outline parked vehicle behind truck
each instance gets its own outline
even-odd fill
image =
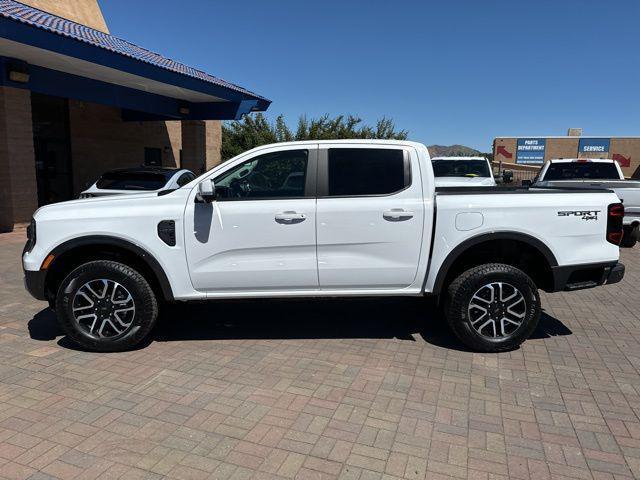
[[[624,204],[625,214],[623,221],[624,227],[624,234],[621,245],[625,247],[633,247],[638,240],[640,221],[640,181],[626,180],[622,171],[617,161],[609,159],[554,159],[545,163],[538,175],[532,182],[524,181],[523,185],[540,188],[550,187],[600,189],[604,188],[612,190]]]
[[[113,170],[103,173],[96,182],[80,193],[79,198],[87,198],[110,195],[137,194],[141,192],[157,192],[176,189],[188,183],[195,178],[195,174],[189,170],[183,169],[156,167],[138,167],[136,168],[125,168]]]
[[[486,187],[436,188],[431,161],[425,145],[406,141],[352,140],[295,142],[269,145],[250,150],[215,168],[176,191],[78,200],[43,207],[34,214],[23,255],[26,288],[37,298],[50,301],[66,334],[85,348],[101,351],[129,349],[147,337],[155,324],[160,302],[259,297],[434,296],[443,308],[447,322],[461,341],[476,351],[497,352],[515,348],[535,330],[541,311],[538,289],[547,291],[574,290],[618,282],[624,276],[624,266],[618,262],[623,210],[615,194],[605,189],[537,190]]]
[[[483,157],[435,157],[431,159],[435,178],[435,187],[458,186],[496,186],[496,182],[494,178],[491,165],[487,158]]]

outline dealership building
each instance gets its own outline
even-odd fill
[[[16,224],[28,222],[34,210],[39,206],[76,197],[82,189],[104,171],[115,168],[145,165],[189,168],[197,174],[220,163],[221,120],[238,119],[246,113],[266,110],[271,101],[250,91],[111,35],[96,0],[0,0],[0,185],[0,231],[12,230]]]
[[[640,177],[640,137],[581,136],[581,129],[570,129],[568,136],[530,137],[498,137],[494,139],[493,146],[494,162],[500,162],[525,168],[540,167],[546,160],[568,158],[606,158],[618,161],[626,177]]]

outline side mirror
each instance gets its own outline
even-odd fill
[[[522,187],[527,187],[527,188],[532,186],[532,181],[528,179],[524,179],[526,180],[522,180],[521,185],[522,183]]]
[[[214,181],[209,179],[203,181],[198,184],[198,190],[196,198],[199,202],[210,203],[214,201],[216,197]]]
[[[502,179],[503,183],[512,183],[513,181],[513,171],[509,170],[504,170],[502,175]]]

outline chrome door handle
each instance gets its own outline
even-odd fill
[[[302,213],[298,213],[294,211],[286,211],[275,215],[275,220],[277,223],[289,225],[292,224],[296,224],[302,222],[306,219],[306,215]]]
[[[395,221],[393,222],[403,221],[411,219],[414,215],[414,213],[410,211],[407,211],[401,208],[395,208],[390,210],[383,212],[383,218],[388,221]]]

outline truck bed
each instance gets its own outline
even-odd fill
[[[535,186],[539,188],[555,187],[562,188],[599,188],[618,189],[625,188],[623,189],[633,188],[640,189],[640,181],[628,180],[608,180],[586,179],[584,180],[559,180],[541,181],[536,183]]]
[[[437,195],[452,195],[505,194],[555,194],[578,193],[612,193],[611,189],[604,187],[597,188],[584,186],[566,187],[555,186],[535,187],[531,188],[525,187],[509,187],[493,186],[491,187],[436,187],[435,191]]]

